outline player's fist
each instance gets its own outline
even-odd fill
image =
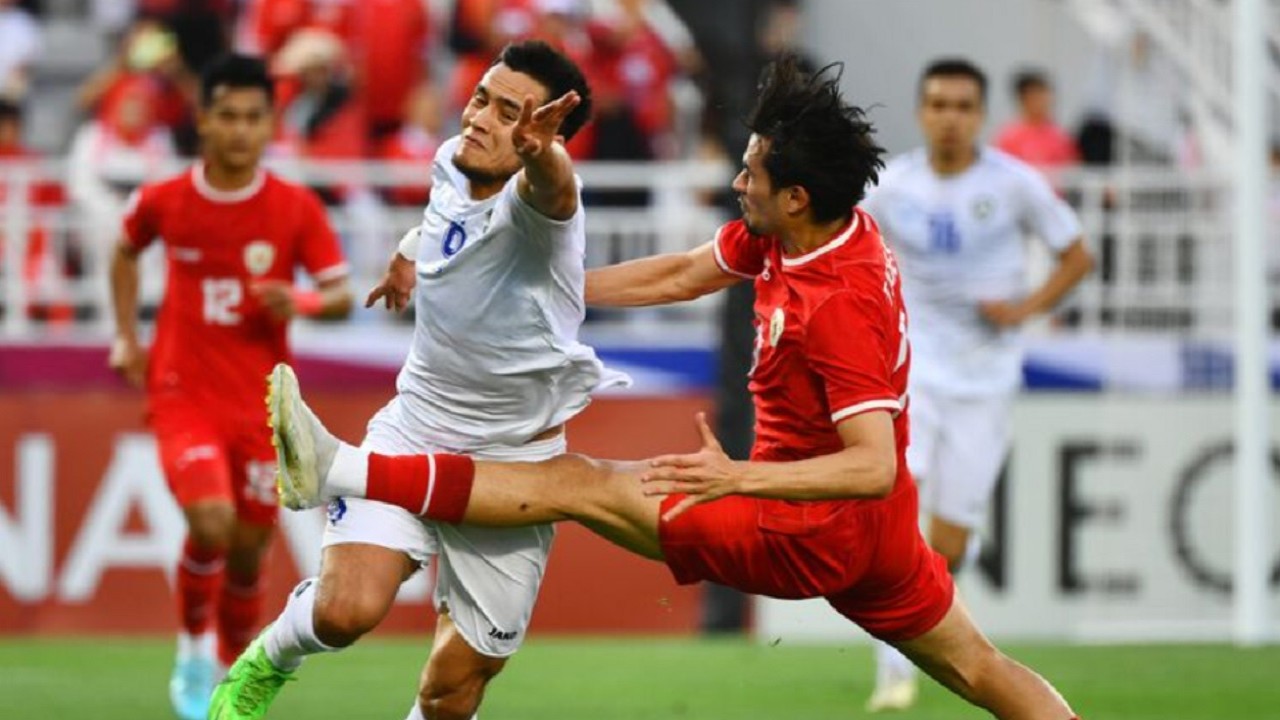
[[[135,339],[123,337],[116,337],[111,347],[108,360],[109,367],[115,371],[127,382],[134,387],[142,387],[145,381],[147,361],[147,355]]]
[[[250,285],[250,292],[265,309],[275,318],[282,321],[290,319],[298,312],[294,290],[291,283],[281,280],[257,280]]]
[[[366,300],[365,307],[371,307],[381,299],[387,310],[402,311],[408,306],[416,280],[416,270],[415,263],[397,252],[393,256],[386,273],[380,281],[370,292]]]

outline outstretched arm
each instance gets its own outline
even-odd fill
[[[586,273],[585,301],[589,305],[619,307],[650,306],[691,300],[740,282],[744,278],[724,272],[715,261],[713,243],[707,243],[686,253],[675,253],[653,256],[591,270]]]
[[[555,220],[568,220],[578,211],[578,191],[570,157],[559,134],[560,124],[581,101],[576,91],[570,91],[561,97],[535,109],[533,97],[526,97],[521,110],[521,115],[512,132],[512,141],[524,167],[519,176],[517,188],[521,198],[543,215]]]
[[[733,494],[788,500],[810,500],[884,497],[893,489],[897,474],[896,447],[892,417],[888,411],[876,410],[852,416],[839,423],[837,430],[845,447],[839,452],[808,459],[790,462],[733,461],[724,452],[702,413],[697,416],[698,428],[703,441],[703,449],[693,454],[661,456],[650,461],[653,468],[642,477],[646,494],[662,496],[679,493],[687,496],[663,517],[668,521],[695,505]]]

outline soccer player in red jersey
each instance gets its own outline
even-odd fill
[[[685,254],[658,256],[595,271],[588,278],[587,301],[604,305],[647,305],[692,299],[748,278],[755,281],[757,344],[750,384],[757,412],[756,442],[750,462],[730,461],[700,415],[701,451],[635,463],[607,462],[567,455],[538,463],[492,463],[449,454],[392,457],[356,449],[331,436],[301,400],[295,378],[286,365],[273,370],[269,409],[279,449],[283,503],[294,508],[316,505],[329,495],[376,498],[443,522],[502,527],[573,519],[632,552],[667,563],[680,584],[707,580],[778,598],[824,597],[842,615],[897,647],[943,685],[1002,719],[1068,720],[1074,713],[1043,678],[999,652],[979,631],[956,596],[945,560],[925,543],[917,525],[917,489],[907,468],[909,344],[896,263],[871,217],[855,207],[868,183],[876,182],[882,153],[861,110],[844,102],[831,68],[808,76],[789,58],[770,66],[749,123],[753,133],[735,182],[744,218],[721,227],[714,241]]]
[[[234,54],[213,62],[202,78],[199,126],[203,159],[178,177],[141,188],[131,200],[110,272],[117,331],[108,362],[132,384],[146,388],[149,424],[156,435],[166,479],[187,520],[188,533],[177,572],[177,597],[182,626],[170,695],[180,718],[204,718],[218,670],[215,663],[230,664],[256,632],[261,608],[260,565],[276,521],[275,457],[261,400],[263,378],[274,364],[288,360],[287,321],[297,315],[332,317],[345,316],[351,305],[345,261],[321,205],[311,191],[285,182],[259,167],[273,128],[273,86],[262,61]],[[143,350],[137,327],[138,253],[161,237],[167,258],[167,283],[150,351]],[[319,285],[313,292],[294,288],[294,270],[301,265]]]

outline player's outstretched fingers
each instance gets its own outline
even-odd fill
[[[671,454],[654,457],[648,461],[650,466],[657,468],[663,467],[682,468],[696,467],[702,464],[701,459],[698,454]]]
[[[369,293],[366,299],[365,308],[370,308],[374,306],[379,299],[386,298],[386,307],[390,309],[390,298],[384,285],[377,285]]]
[[[704,449],[722,451],[722,447],[707,421],[707,417],[705,412],[700,412],[696,414],[696,424],[703,442]]]

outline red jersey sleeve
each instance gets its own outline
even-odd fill
[[[318,282],[324,282],[346,276],[350,270],[342,253],[338,239],[329,222],[323,207],[312,191],[304,188],[300,188],[303,217],[301,225],[299,243],[301,263],[307,272]]]
[[[735,220],[720,227],[713,242],[715,259],[719,267],[726,273],[748,279],[753,279],[763,271],[766,248],[766,241],[750,232],[742,220]]]
[[[123,236],[124,243],[134,251],[140,251],[144,249],[159,236],[158,223],[156,208],[156,190],[146,185],[133,191],[128,200],[122,222]]]
[[[833,295],[814,312],[806,327],[806,353],[811,368],[822,378],[833,422],[837,423],[849,417],[873,410],[888,410],[896,414],[902,410],[902,401],[893,386],[893,375],[898,349],[898,342],[892,336],[897,324],[890,324],[890,313],[881,298],[854,290],[844,290]]]

